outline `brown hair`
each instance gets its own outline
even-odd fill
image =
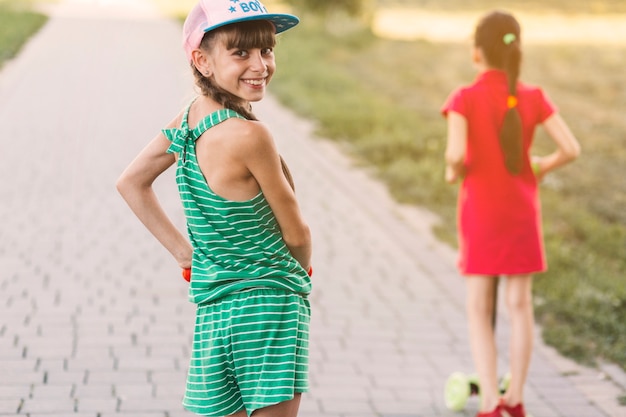
[[[509,172],[516,176],[521,172],[523,160],[523,146],[521,118],[517,109],[517,84],[520,72],[522,52],[521,53],[520,34],[521,30],[518,21],[509,13],[498,11],[494,11],[483,17],[477,26],[474,39],[475,46],[481,49],[488,64],[492,67],[505,71],[507,75],[509,96],[507,103],[508,109],[505,115],[499,136],[506,166]]]

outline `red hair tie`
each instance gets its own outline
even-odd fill
[[[510,109],[514,108],[517,106],[518,102],[517,98],[515,96],[509,95],[507,98],[507,107]]]

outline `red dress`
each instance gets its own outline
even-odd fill
[[[468,121],[467,150],[465,159],[466,175],[459,190],[458,209],[459,268],[464,275],[502,275],[525,274],[546,271],[546,264],[541,227],[541,214],[537,183],[532,170],[528,153],[536,126],[542,123],[557,110],[540,88],[518,83],[518,108],[522,121],[524,149],[524,162],[522,172],[516,176],[511,175],[506,168],[498,137],[507,107],[508,92],[506,74],[497,70],[489,70],[479,75],[473,84],[456,90],[451,94],[442,109],[444,115],[451,111],[461,114]]]

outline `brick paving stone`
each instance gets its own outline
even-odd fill
[[[84,372],[88,370],[111,370],[115,369],[115,358],[106,357],[107,353],[100,356],[92,358],[74,359],[66,359],[66,369],[69,371],[80,371]]]
[[[4,386],[0,385],[0,400],[11,400],[28,397],[31,392],[31,387],[26,385],[10,386]]]
[[[78,399],[76,406],[76,409],[80,412],[92,412],[100,414],[104,412],[107,413],[112,413],[117,412],[119,405],[119,400],[115,398],[95,398],[83,397]]]
[[[185,365],[184,369],[177,371],[155,371],[150,374],[150,381],[156,385],[165,385],[163,386],[178,384],[176,385],[184,386],[186,382],[187,374]]]
[[[14,373],[17,371],[35,371],[37,367],[37,359],[28,359],[20,357],[15,357],[17,358],[0,359],[0,373],[4,374],[5,373],[7,374],[12,372]]]
[[[133,371],[99,371],[89,371],[86,380],[89,384],[111,384],[120,383],[142,385],[148,384],[149,378],[149,370]]]
[[[24,400],[23,404],[20,410],[21,413],[28,414],[45,413],[70,414],[75,412],[76,406],[76,400],[68,398],[66,399],[52,399],[48,398],[40,399],[29,399]]]
[[[158,398],[170,398],[182,402],[182,397],[183,399],[186,384],[184,378],[180,381],[173,381],[167,384],[154,385],[154,396]]]
[[[99,414],[99,417],[172,417],[167,415],[169,413],[161,412],[127,412],[121,411],[123,412],[116,412],[114,413],[110,412],[106,412]]]
[[[187,411],[174,411],[176,412],[172,412],[168,413],[168,417],[188,417],[195,416],[195,414],[193,414]]]
[[[331,415],[332,414],[327,414],[319,412],[320,411],[311,412],[304,410],[303,411],[301,407],[301,411],[299,412],[299,416],[302,417],[330,417]],[[332,416],[335,417],[335,416],[339,417],[341,416],[336,414]]]
[[[21,398],[6,399],[0,398],[0,415],[17,413],[19,409],[22,402]]]
[[[117,369],[122,370],[134,370],[141,369],[139,370],[147,369],[151,371],[167,371],[177,369],[176,362],[173,358],[169,357],[156,358],[152,357],[126,357],[121,359],[120,359],[117,365]]]
[[[94,384],[89,385],[81,384],[76,384],[74,391],[74,397],[81,400],[93,398],[100,399],[114,398],[114,389],[113,385],[107,384],[96,385]]]
[[[29,385],[32,383],[43,383],[46,375],[42,372],[29,372],[7,371],[2,371],[2,378],[0,378],[0,386],[22,386]]]
[[[88,371],[50,371],[45,373],[45,377],[42,383],[55,385],[53,384],[76,383],[84,383],[87,379],[88,375]]]
[[[372,412],[372,406],[369,402],[357,401],[341,399],[329,399],[325,398],[321,400],[321,408],[326,412],[332,413],[336,413],[348,415],[349,413],[353,413],[357,415],[367,414]]]
[[[122,400],[119,408],[120,412],[143,412],[147,411],[152,412],[167,412],[167,410],[174,409],[182,407],[180,399],[174,399],[168,398],[164,399],[158,398],[144,398],[142,399],[138,398],[136,399],[132,399]]]
[[[74,390],[74,386],[71,384],[66,384],[62,385],[38,385],[34,386],[30,398],[37,400],[48,399],[70,399]]]
[[[68,414],[64,413],[40,413],[42,414],[36,413],[34,413],[29,415],[29,417],[68,417]],[[79,412],[77,413],[73,413],[72,412],[71,417],[99,417],[99,413],[87,413]],[[7,416],[2,416],[5,417]]]

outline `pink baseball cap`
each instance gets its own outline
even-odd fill
[[[295,16],[288,14],[271,14],[263,4],[257,0],[250,1],[242,0],[200,0],[198,4],[191,10],[185,21],[183,28],[183,45],[187,58],[191,62],[191,52],[199,47],[205,33],[209,31],[228,24],[239,22],[255,20],[267,20],[273,23],[277,34],[291,28],[299,23],[299,19]]]

